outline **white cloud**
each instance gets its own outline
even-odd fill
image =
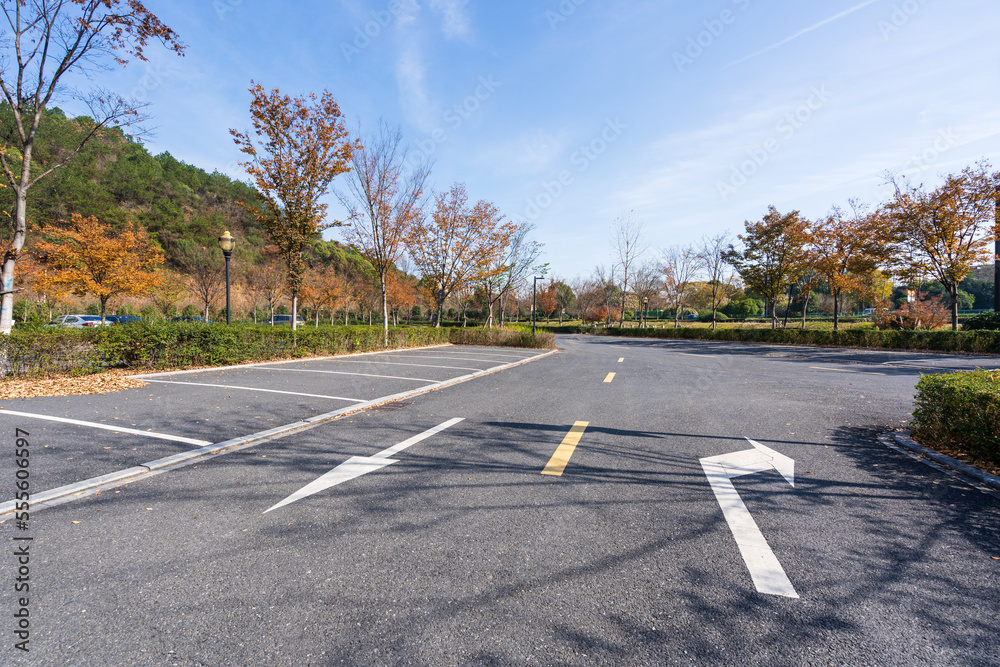
[[[467,8],[468,0],[430,0],[430,9],[442,13],[442,30],[447,39],[459,39],[465,41],[469,41],[472,35],[471,28],[471,19]]]

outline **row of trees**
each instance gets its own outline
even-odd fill
[[[993,259],[998,212],[994,210],[1000,202],[1000,172],[994,172],[985,160],[944,177],[944,183],[933,189],[889,176],[885,180],[894,190],[891,198],[872,210],[853,199],[846,211],[836,206],[827,217],[809,222],[797,211],[783,214],[771,207],[761,221],[745,222],[745,232],[739,236],[742,248],[730,247],[721,256],[738,271],[745,285],[760,294],[769,303],[773,326],[777,325],[774,306],[779,297],[796,286],[807,304],[812,288],[824,281],[834,299],[835,329],[841,296],[849,292],[864,294],[877,301],[885,301],[887,284],[893,277],[905,283],[920,283],[934,278],[943,285],[949,298],[952,329],[958,329],[959,285],[976,265]]]
[[[590,282],[580,285],[579,295],[587,300],[592,320],[596,302],[603,300],[604,318],[609,321],[614,310],[621,323],[628,307],[637,310],[649,303],[665,304],[674,311],[675,325],[694,291],[704,292],[714,328],[720,306],[736,292],[744,290],[763,298],[774,328],[778,325],[776,304],[781,300],[798,301],[804,320],[812,298],[820,288],[831,297],[836,329],[845,296],[855,295],[887,308],[893,280],[918,285],[935,279],[944,289],[950,305],[952,327],[957,329],[960,298],[959,286],[977,264],[994,260],[994,244],[1000,217],[1000,176],[985,160],[944,177],[942,185],[932,189],[887,174],[886,182],[894,192],[889,200],[873,208],[851,199],[846,208],[834,207],[826,217],[811,221],[795,210],[784,214],[771,206],[760,221],[747,221],[735,244],[729,233],[703,238],[699,245],[675,246],[662,250],[658,259],[641,261],[646,249],[642,223],[631,213],[620,215],[612,224],[612,245],[617,261],[609,273],[599,266]]]

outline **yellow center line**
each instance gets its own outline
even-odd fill
[[[541,474],[550,475],[561,476],[573,453],[589,423],[586,421],[576,421],[554,453],[543,470]]]
[[[624,358],[619,358],[618,361],[618,363],[622,363],[624,360]]]
[[[867,371],[859,371],[855,370],[834,368],[822,367],[808,367],[812,369],[831,371],[841,372],[856,373],[866,374],[883,375],[887,375],[884,373],[875,372]]]
[[[685,356],[707,357],[712,356],[714,355],[686,353],[680,352],[679,352],[678,354]]]
[[[608,383],[612,382],[613,378],[615,377],[615,373],[611,371],[606,377],[603,382]]]

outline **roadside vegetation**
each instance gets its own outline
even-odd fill
[[[913,434],[922,443],[949,454],[975,462],[986,462],[993,472],[1000,472],[1000,370],[979,370],[971,372],[922,376],[917,385],[917,393],[914,413]]]

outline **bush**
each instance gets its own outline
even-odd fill
[[[964,331],[1000,330],[1000,313],[996,312],[982,312],[966,320],[962,327],[963,332]]]
[[[509,329],[455,328],[448,329],[448,340],[453,344],[501,346],[532,348],[555,349],[555,336],[551,333],[538,333],[533,335],[529,327],[517,327]]]
[[[872,320],[878,329],[912,330],[917,329],[934,329],[944,325],[950,317],[950,312],[948,307],[940,297],[929,297],[924,293],[917,300],[905,304],[897,310],[889,311],[879,308],[874,314]]]
[[[763,307],[761,303],[754,299],[743,299],[730,302],[720,310],[733,319],[745,319],[757,315],[763,311]]]
[[[1000,371],[981,370],[972,372],[922,376],[917,384],[917,393],[914,414],[914,435],[928,445],[949,447],[961,450],[976,458],[1000,465]]]
[[[699,322],[712,322],[712,309],[707,309],[702,311],[698,315]],[[727,321],[730,319],[726,314],[720,311],[716,311],[716,322]]]

